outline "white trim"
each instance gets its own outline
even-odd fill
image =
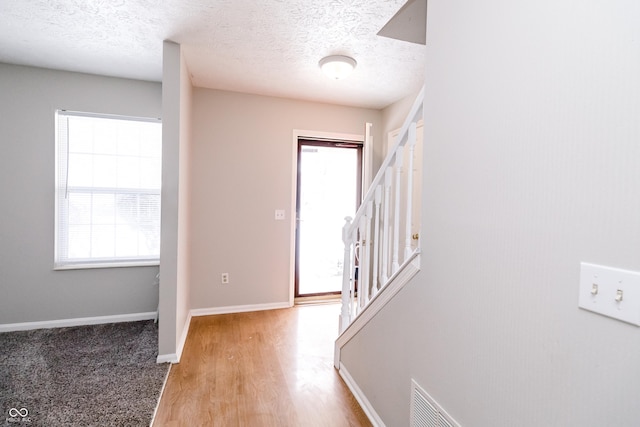
[[[362,187],[361,191],[362,199],[366,195],[373,180],[374,175],[373,166],[373,156],[374,146],[373,135],[371,134],[372,124],[367,122],[365,125],[365,135],[363,144],[362,175]]]
[[[292,165],[291,186],[292,190],[290,204],[290,213],[289,217],[290,221],[290,246],[289,275],[290,279],[289,288],[289,303],[292,307],[295,302],[295,274],[296,252],[296,237],[297,215],[296,204],[297,206],[297,170],[298,143],[298,139],[301,131],[293,130],[292,159]]]
[[[138,197],[153,196],[158,208],[151,209],[158,215],[152,226],[160,231],[160,200],[161,194],[159,173],[157,182],[147,188],[137,188],[99,187],[88,185],[79,185],[69,181],[70,171],[73,171],[73,163],[70,159],[73,133],[71,128],[75,125],[69,120],[73,117],[78,118],[82,117],[101,122],[111,121],[113,125],[124,121],[135,122],[137,127],[151,125],[154,129],[154,137],[157,129],[160,133],[162,122],[157,118],[138,118],[131,116],[124,116],[86,112],[70,111],[58,109],[55,113],[56,127],[55,143],[58,147],[56,160],[55,199],[55,225],[54,270],[65,270],[95,268],[125,267],[155,265],[159,265],[159,245],[157,254],[133,256],[119,256],[115,253],[105,257],[98,257],[90,253],[80,259],[71,257],[68,236],[70,232],[70,208],[69,196],[75,194],[81,194],[85,195],[98,194],[110,195],[125,194]],[[156,148],[162,149],[161,139],[154,141]],[[153,162],[161,164],[161,160],[158,156]],[[113,238],[117,237],[114,233]]]
[[[189,312],[181,333],[176,350],[176,353],[166,354],[157,356],[156,363],[169,363],[173,364],[180,363],[181,358],[188,335],[190,325],[193,314],[193,310],[189,311]]]
[[[156,361],[157,364],[166,363],[170,363],[172,364],[179,363],[179,359],[177,354],[175,353],[171,353],[173,354],[158,355]]]
[[[332,132],[315,131],[311,130],[306,130],[294,129],[293,132],[294,144],[296,147],[296,153],[297,151],[297,144],[299,138],[304,138],[325,140],[336,141],[348,141],[362,144],[364,141],[364,135],[358,134],[352,134]]]
[[[55,113],[61,113],[67,116],[69,116],[99,118],[114,120],[133,121],[143,122],[162,123],[162,119],[157,117],[138,116],[124,115],[112,114],[89,112],[69,110],[62,109],[58,109]]]
[[[339,375],[340,375],[355,398],[358,402],[370,421],[374,427],[385,427],[384,423],[375,410],[346,368],[341,362],[340,364]]]
[[[59,328],[64,327],[82,326],[100,324],[127,322],[150,320],[156,319],[156,311],[152,312],[138,313],[116,315],[93,317],[78,318],[30,322],[6,324],[0,324],[0,333],[5,332],[21,331],[39,329]]]
[[[380,311],[381,311],[392,298],[420,271],[420,251],[418,250],[404,267],[402,267],[391,277],[389,282],[369,303],[365,308],[336,340],[334,352],[334,366],[337,368],[340,364],[340,356],[341,348],[345,345]]]
[[[192,311],[189,311],[187,318],[183,327],[182,333],[179,338],[178,345],[176,351],[177,361],[173,363],[179,363],[182,355],[188,334],[192,317],[193,316]]]
[[[80,263],[76,264],[72,263],[67,263],[59,265],[54,265],[53,270],[56,271],[70,270],[87,269],[119,268],[138,267],[159,267],[159,258],[152,261],[133,261],[129,262],[113,261],[106,261],[102,263],[93,262],[84,264]]]
[[[202,316],[224,314],[259,311],[289,308],[293,306],[288,302],[282,302],[280,303],[272,303],[264,304],[246,305],[232,306],[216,307],[196,309],[192,309],[190,313],[193,317]]]

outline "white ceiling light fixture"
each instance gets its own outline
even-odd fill
[[[351,57],[340,55],[332,55],[324,58],[319,61],[319,65],[322,70],[329,78],[338,80],[345,78],[352,73],[358,63]]]

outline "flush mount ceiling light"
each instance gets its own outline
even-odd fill
[[[351,57],[339,55],[332,55],[324,58],[319,61],[319,65],[322,70],[329,78],[338,80],[345,78],[355,69],[357,62]]]

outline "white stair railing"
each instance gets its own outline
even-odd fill
[[[355,319],[419,252],[419,232],[415,232],[415,225],[419,223],[419,218],[415,218],[415,206],[419,206],[420,200],[416,200],[416,180],[421,178],[414,173],[416,166],[415,162],[422,159],[415,159],[416,147],[420,143],[417,132],[417,127],[422,118],[424,87],[416,99],[397,137],[395,144],[380,168],[361,204],[354,218],[346,217],[342,233],[344,245],[342,300],[342,307],[340,319],[341,334]]]

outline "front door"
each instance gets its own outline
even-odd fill
[[[355,215],[361,196],[362,144],[348,141],[319,141],[298,139],[298,154],[296,252],[295,279],[295,297],[336,294],[341,292],[344,248],[341,233],[345,217]]]

